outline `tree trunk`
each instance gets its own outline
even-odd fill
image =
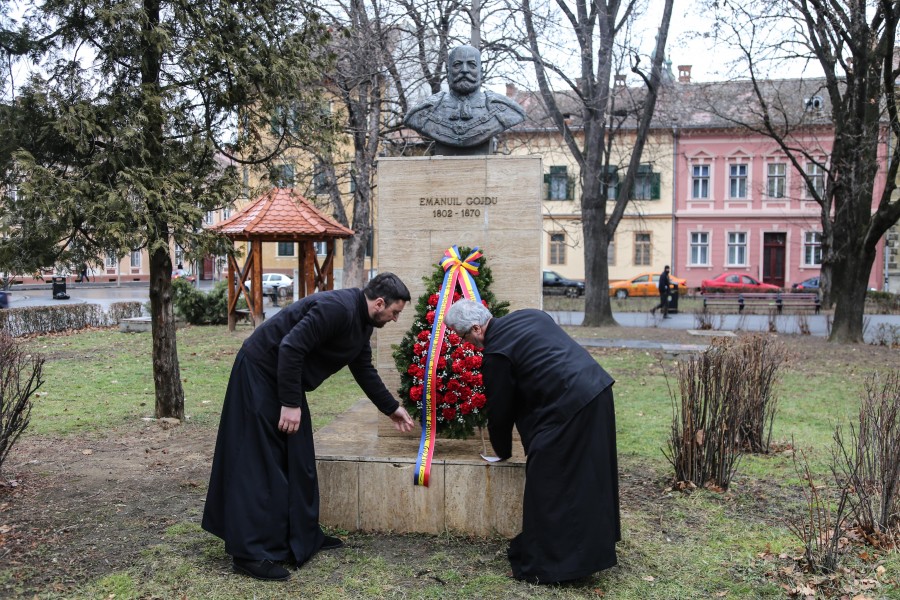
[[[858,253],[854,253],[841,260],[836,261],[832,274],[834,278],[831,297],[835,304],[834,319],[828,340],[840,343],[864,343],[864,309],[869,277],[874,260],[874,250],[868,251],[861,249]]]
[[[171,279],[172,265],[168,251],[163,248],[152,252],[150,258],[150,305],[152,325],[152,356],[155,391],[155,417],[160,418],[168,417],[184,420],[184,395],[181,383],[179,362],[177,353],[175,321]]]
[[[354,228],[355,235],[345,240],[343,244],[344,260],[344,272],[342,284],[342,288],[360,287],[364,287],[368,280],[368,274],[365,265],[367,240],[371,232],[364,232]]]
[[[583,327],[611,326],[617,325],[612,314],[609,292],[608,246],[609,238],[602,206],[606,202],[582,198],[582,224],[585,249],[585,306]]]

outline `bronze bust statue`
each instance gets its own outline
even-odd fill
[[[505,96],[481,89],[481,60],[479,51],[471,46],[463,45],[455,48],[449,53],[448,68],[448,80],[450,91],[433,94],[409,111],[404,120],[405,125],[436,142],[434,154],[449,155],[489,154],[492,137],[522,122],[526,113],[516,102]]]

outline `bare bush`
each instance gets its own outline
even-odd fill
[[[44,357],[34,354],[26,354],[9,334],[0,332],[0,471],[9,452],[29,422],[31,407],[31,397],[43,383],[42,370]]]
[[[701,330],[717,330],[721,329],[722,323],[722,315],[711,313],[703,309],[694,310],[694,318],[695,328]]]
[[[805,454],[799,450],[794,453],[794,465],[798,475],[804,483],[802,487],[805,506],[803,512],[796,516],[787,519],[787,527],[800,541],[804,549],[804,557],[808,571],[815,573],[833,573],[839,565],[840,538],[848,515],[849,488],[845,485],[839,486],[838,501],[835,507],[826,485],[816,483],[810,469]]]
[[[881,323],[876,328],[873,335],[872,344],[875,345],[885,346],[891,348],[896,348],[900,347],[900,326],[897,326],[886,323]]]
[[[743,412],[740,418],[740,443],[744,449],[756,453],[768,453],[770,445],[772,429],[777,409],[778,397],[775,389],[780,380],[780,371],[787,358],[787,351],[782,343],[767,336],[759,335],[751,335],[739,339],[731,348],[742,374],[738,384],[737,392],[740,396],[740,400],[736,400]]]
[[[798,317],[798,330],[801,335],[810,335],[811,333],[808,316],[804,313],[799,313],[797,319]]]
[[[857,524],[863,532],[893,535],[900,524],[900,441],[900,370],[896,370],[885,375],[876,373],[867,378],[860,409],[858,429],[850,426],[850,440],[844,441],[839,428],[835,433],[834,467],[835,477],[846,480],[852,492],[850,499],[852,513]]]
[[[771,333],[778,333],[777,318],[777,311],[773,310],[769,310],[768,315],[768,331]]]
[[[670,437],[665,455],[674,468],[676,482],[690,482],[696,485],[727,489],[737,464],[740,454],[738,441],[741,407],[730,399],[740,397],[740,368],[729,351],[727,339],[715,338],[709,349],[677,365],[680,401],[670,389],[673,406],[673,417]]]

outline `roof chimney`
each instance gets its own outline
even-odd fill
[[[514,98],[517,92],[517,88],[515,84],[513,83],[507,83],[506,86],[506,96],[512,98]]]
[[[691,73],[692,65],[679,65],[678,68],[679,75],[678,80],[681,83],[691,83]]]

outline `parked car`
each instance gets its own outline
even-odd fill
[[[171,278],[172,280],[179,279],[184,279],[188,281],[193,283],[195,281],[195,277],[189,274],[183,269],[177,269],[172,272]]]
[[[623,280],[610,283],[609,295],[621,299],[629,297],[655,297],[659,295],[658,285],[660,274],[659,272],[646,272],[627,280]],[[676,277],[670,275],[670,285],[677,285],[678,289],[679,295],[683,295],[687,293],[686,280]]]
[[[809,278],[801,282],[792,285],[792,289],[800,289],[819,290],[819,276],[815,277]]]
[[[544,270],[543,273],[543,294],[548,295],[564,295],[570,297],[578,297],[584,294],[584,282],[566,278],[553,271]]]
[[[701,283],[701,292],[705,293],[710,290],[722,289],[727,290],[732,288],[736,291],[761,292],[779,292],[781,288],[771,284],[763,283],[748,275],[741,273],[726,272],[713,279],[703,280]]]
[[[285,297],[293,293],[293,279],[284,274],[276,273],[262,274],[262,290],[263,296],[272,296]],[[248,283],[248,290],[249,288],[249,280]]]

